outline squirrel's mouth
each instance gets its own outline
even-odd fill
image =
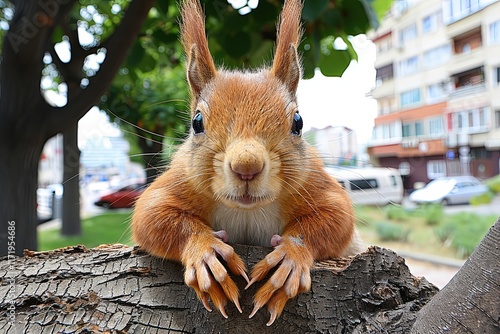
[[[243,208],[250,208],[256,206],[254,205],[264,204],[269,202],[273,200],[273,199],[267,196],[253,196],[248,193],[238,196],[232,195],[225,198],[227,201],[237,205],[238,207]]]
[[[257,197],[253,197],[247,193],[242,196],[236,197],[235,200],[239,203],[245,205],[250,205],[260,201],[261,200]]]

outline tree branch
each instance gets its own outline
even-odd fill
[[[231,304],[227,304],[228,319],[224,319],[218,311],[206,312],[193,290],[184,284],[183,269],[180,264],[152,257],[134,248],[121,245],[106,245],[88,250],[82,247],[71,247],[55,251],[38,253],[30,252],[27,257],[0,261],[0,279],[4,282],[15,282],[17,288],[8,293],[9,285],[0,286],[0,296],[10,296],[0,300],[0,314],[9,314],[10,298],[15,301],[15,323],[9,324],[9,316],[0,317],[0,331],[8,332],[14,328],[20,333],[63,332],[144,332],[216,333],[270,333],[274,334],[303,333],[408,333],[419,309],[437,292],[437,288],[424,279],[412,276],[403,259],[390,250],[374,247],[352,259],[333,260],[319,264],[311,273],[312,287],[310,292],[303,293],[288,301],[282,314],[270,328],[265,325],[269,315],[265,309],[260,310],[252,319],[248,319],[258,285],[245,290],[246,283],[240,276],[234,279],[241,293],[240,302],[243,308],[243,315]],[[235,250],[250,268],[273,249],[261,247],[234,245]],[[14,275],[10,281],[6,275]]]
[[[458,273],[452,279],[419,313],[411,333],[415,334],[424,333],[498,333],[500,329],[500,303],[499,299],[500,293],[500,218],[474,251]]]
[[[70,99],[65,107],[59,108],[54,108],[48,119],[51,128],[59,132],[73,122],[75,122],[83,116],[90,108],[96,104],[103,93],[109,86],[125,58],[131,45],[135,40],[149,11],[155,2],[155,0],[133,0],[129,5],[120,24],[109,38],[102,45],[107,51],[105,60],[101,66],[99,71],[94,77],[90,78],[90,82],[88,86],[77,93]]]
[[[77,0],[69,0],[62,4],[57,1],[42,1],[20,0],[15,2],[15,13],[4,39],[2,51],[2,61],[0,75],[0,128],[2,135],[9,136],[9,132],[15,129],[24,129],[27,125],[33,123],[39,126],[45,118],[46,112],[50,113],[51,108],[42,97],[40,90],[40,82],[43,65],[43,57],[45,52],[50,45],[50,37],[56,24],[64,17]],[[34,109],[37,113],[19,112]],[[12,80],[13,76],[17,80]]]

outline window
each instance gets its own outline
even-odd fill
[[[452,0],[448,2],[448,6],[446,15],[447,19],[447,23],[453,22],[472,14],[477,11],[481,8],[480,2],[484,2],[479,0]]]
[[[433,179],[446,176],[446,162],[442,160],[432,160],[427,162],[427,176],[429,179]]]
[[[495,126],[496,128],[500,128],[500,108],[499,110],[495,110]]]
[[[480,26],[479,26],[453,38],[454,52],[456,54],[461,54],[468,53],[478,48],[482,47],[483,43],[482,31]]]
[[[460,73],[452,75],[451,78],[453,81],[456,89],[470,87],[468,86],[484,85],[484,69],[482,66],[477,68]]]
[[[421,102],[420,89],[417,88],[412,90],[401,93],[400,98],[401,96],[401,107],[407,107],[418,103]]]
[[[442,22],[442,15],[441,11],[438,11],[434,13],[423,18],[422,23],[422,32],[425,33],[429,33],[433,32],[437,30],[438,26],[440,26]]]
[[[428,121],[429,131],[429,135],[442,135],[444,132],[444,124],[443,117],[439,116],[435,116],[437,117],[429,118]]]
[[[493,70],[493,85],[496,86],[500,86],[500,65],[499,67],[495,67]]]
[[[374,189],[378,188],[378,183],[376,179],[359,179],[355,180],[350,180],[350,186],[352,191],[365,190],[370,189]]]
[[[412,24],[402,29],[399,34],[399,40],[400,46],[404,46],[407,42],[412,40],[416,38],[417,36],[417,28],[415,23]]]
[[[401,136],[401,124],[398,122],[391,122],[393,123],[388,123],[384,124],[376,125],[373,130],[373,139],[375,140],[386,141],[390,141],[391,139],[400,138]]]
[[[457,112],[452,115],[453,128],[457,130],[462,133],[474,133],[483,132],[488,130],[489,116],[489,107],[484,107],[482,108],[474,109]]]
[[[404,123],[402,127],[402,131],[403,137],[423,136],[424,132],[423,124],[420,120],[419,122],[405,123]]]
[[[393,65],[392,63],[390,64],[376,69],[376,82],[377,86],[379,86],[385,81],[389,80],[393,78]]]
[[[436,67],[445,63],[450,59],[452,52],[451,44],[446,44],[441,46],[433,48],[425,52],[423,56],[424,58],[424,66],[428,68]]]
[[[415,73],[418,69],[418,56],[414,56],[412,57],[407,59],[400,62],[399,65],[399,76],[403,76]]]
[[[500,43],[500,20],[494,22],[489,25],[490,43],[491,44],[495,44]]]
[[[443,82],[442,82],[427,86],[427,102],[432,103],[434,103],[442,100],[446,98],[448,93],[448,87],[447,83]]]

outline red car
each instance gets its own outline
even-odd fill
[[[94,204],[101,207],[109,209],[122,208],[130,208],[134,205],[137,198],[141,195],[144,190],[146,186],[142,184],[136,185],[129,185],[109,194],[103,196],[97,201]]]

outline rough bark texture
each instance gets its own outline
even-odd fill
[[[425,306],[419,314],[411,333],[415,334],[426,333],[476,333],[487,334],[500,333],[500,219],[492,228],[450,283]]]
[[[236,281],[240,289],[243,314],[239,314],[233,304],[226,307],[230,318],[226,320],[217,312],[208,313],[196,298],[195,293],[183,283],[183,269],[180,264],[154,258],[134,248],[120,245],[110,245],[88,250],[82,247],[74,247],[50,252],[30,253],[22,258],[3,259],[0,263],[0,333],[206,333],[408,333],[420,308],[439,290],[424,279],[412,276],[403,259],[390,250],[374,247],[352,259],[322,262],[312,272],[312,290],[302,294],[288,302],[281,317],[270,327],[266,327],[268,315],[266,310],[260,310],[253,319],[247,319],[252,307],[252,297],[258,285],[244,291],[244,281],[237,276]],[[266,248],[235,245],[235,249],[250,268],[271,250]]]

